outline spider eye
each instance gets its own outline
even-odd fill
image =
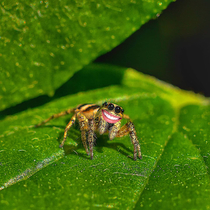
[[[124,113],[124,109],[121,109],[121,113]]]
[[[115,111],[116,113],[120,113],[121,109],[118,105],[115,109]]]
[[[107,102],[105,102],[101,105],[103,106],[107,106]]]
[[[108,108],[109,110],[113,110],[114,109],[114,105],[110,103],[108,106]]]

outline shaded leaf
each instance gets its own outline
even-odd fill
[[[128,0],[124,1],[76,1],[72,0],[52,1],[18,1],[11,0],[1,2],[0,8],[2,13],[0,26],[0,74],[0,110],[17,104],[28,99],[47,94],[52,96],[55,90],[65,82],[77,71],[100,55],[112,49],[124,40],[135,31],[143,24],[166,8],[171,1],[158,2],[157,0],[153,1],[132,1]]]

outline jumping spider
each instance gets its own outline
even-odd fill
[[[104,102],[101,106],[94,104],[83,104],[78,106],[74,109],[70,109],[66,111],[53,115],[39,124],[35,125],[38,127],[46,123],[52,119],[57,118],[71,113],[75,113],[74,114],[69,122],[66,126],[62,143],[60,145],[62,148],[66,140],[68,131],[74,123],[77,117],[81,132],[81,139],[87,154],[90,154],[90,158],[93,159],[93,149],[94,137],[95,133],[94,132],[98,130],[100,135],[104,134],[105,132],[109,132],[109,139],[112,140],[116,137],[122,137],[128,134],[130,135],[130,139],[134,146],[134,160],[138,158],[142,159],[141,152],[139,142],[137,138],[136,131],[133,124],[130,119],[129,116],[124,114],[124,109],[117,105],[112,103]],[[127,123],[121,127],[121,118],[127,119]],[[88,151],[87,141],[89,145],[89,149]]]

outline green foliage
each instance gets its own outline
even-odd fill
[[[23,209],[27,208],[34,209],[56,209],[60,207],[64,209],[99,209],[111,208],[120,209],[147,208],[152,207],[157,209],[161,208],[188,209],[206,209],[209,205],[208,197],[210,196],[209,185],[209,176],[207,167],[209,163],[209,125],[210,109],[209,105],[204,105],[209,102],[200,96],[171,87],[152,78],[138,73],[131,69],[121,69],[124,74],[121,84],[67,96],[38,108],[30,110],[5,118],[0,124],[2,132],[1,141],[2,149],[0,154],[1,164],[1,209]],[[133,148],[128,136],[110,141],[106,135],[98,136],[94,150],[94,159],[90,160],[86,154],[80,140],[80,133],[77,126],[70,130],[68,139],[63,150],[58,147],[61,140],[65,126],[69,120],[70,116],[57,119],[40,128],[36,128],[32,126],[55,113],[85,102],[101,103],[106,100],[111,100],[121,105],[133,120],[140,140],[143,156],[142,160],[133,161]],[[104,68],[99,65],[87,67],[102,74]],[[114,70],[115,66],[106,66]],[[200,126],[195,126],[198,121]]]
[[[76,72],[96,58],[119,44],[146,22],[160,13],[172,0],[162,2],[156,1],[132,1],[128,0],[118,1],[102,1],[88,0],[76,1],[72,0],[52,1],[26,1],[20,0],[18,1],[10,0],[1,2],[0,7],[1,14],[0,41],[0,74],[0,110],[1,110],[37,96],[47,94],[52,96],[57,88],[65,82]]]
[[[209,168],[210,109],[209,100],[199,95],[181,90],[163,83],[151,77],[138,73],[134,70],[102,64],[92,64],[85,66],[98,56],[110,50],[121,42],[148,20],[161,12],[171,1],[120,1],[56,1],[52,3],[47,1],[1,1],[0,54],[0,110],[7,109],[16,114],[6,117],[5,112],[1,112],[0,129],[0,210],[23,209],[105,209],[109,208],[120,209],[210,209],[209,199],[210,193]],[[109,141],[107,135],[98,136],[94,150],[94,159],[90,160],[86,154],[80,140],[80,132],[77,124],[69,131],[68,136],[64,149],[59,148],[59,144],[62,139],[65,127],[71,116],[67,116],[54,120],[39,128],[33,126],[54,114],[67,109],[72,108],[82,103],[101,103],[108,100],[118,103],[133,120],[141,146],[143,159],[133,161],[133,147],[128,136]],[[19,103],[20,109],[10,107]],[[25,107],[37,107],[32,109],[26,109]],[[50,98],[46,94],[55,96]],[[44,105],[40,106],[40,99]]]

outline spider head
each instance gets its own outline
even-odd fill
[[[102,116],[103,118],[106,122],[114,124],[115,123],[121,120],[123,116],[124,109],[117,105],[112,103],[104,102],[101,109],[102,112]]]

